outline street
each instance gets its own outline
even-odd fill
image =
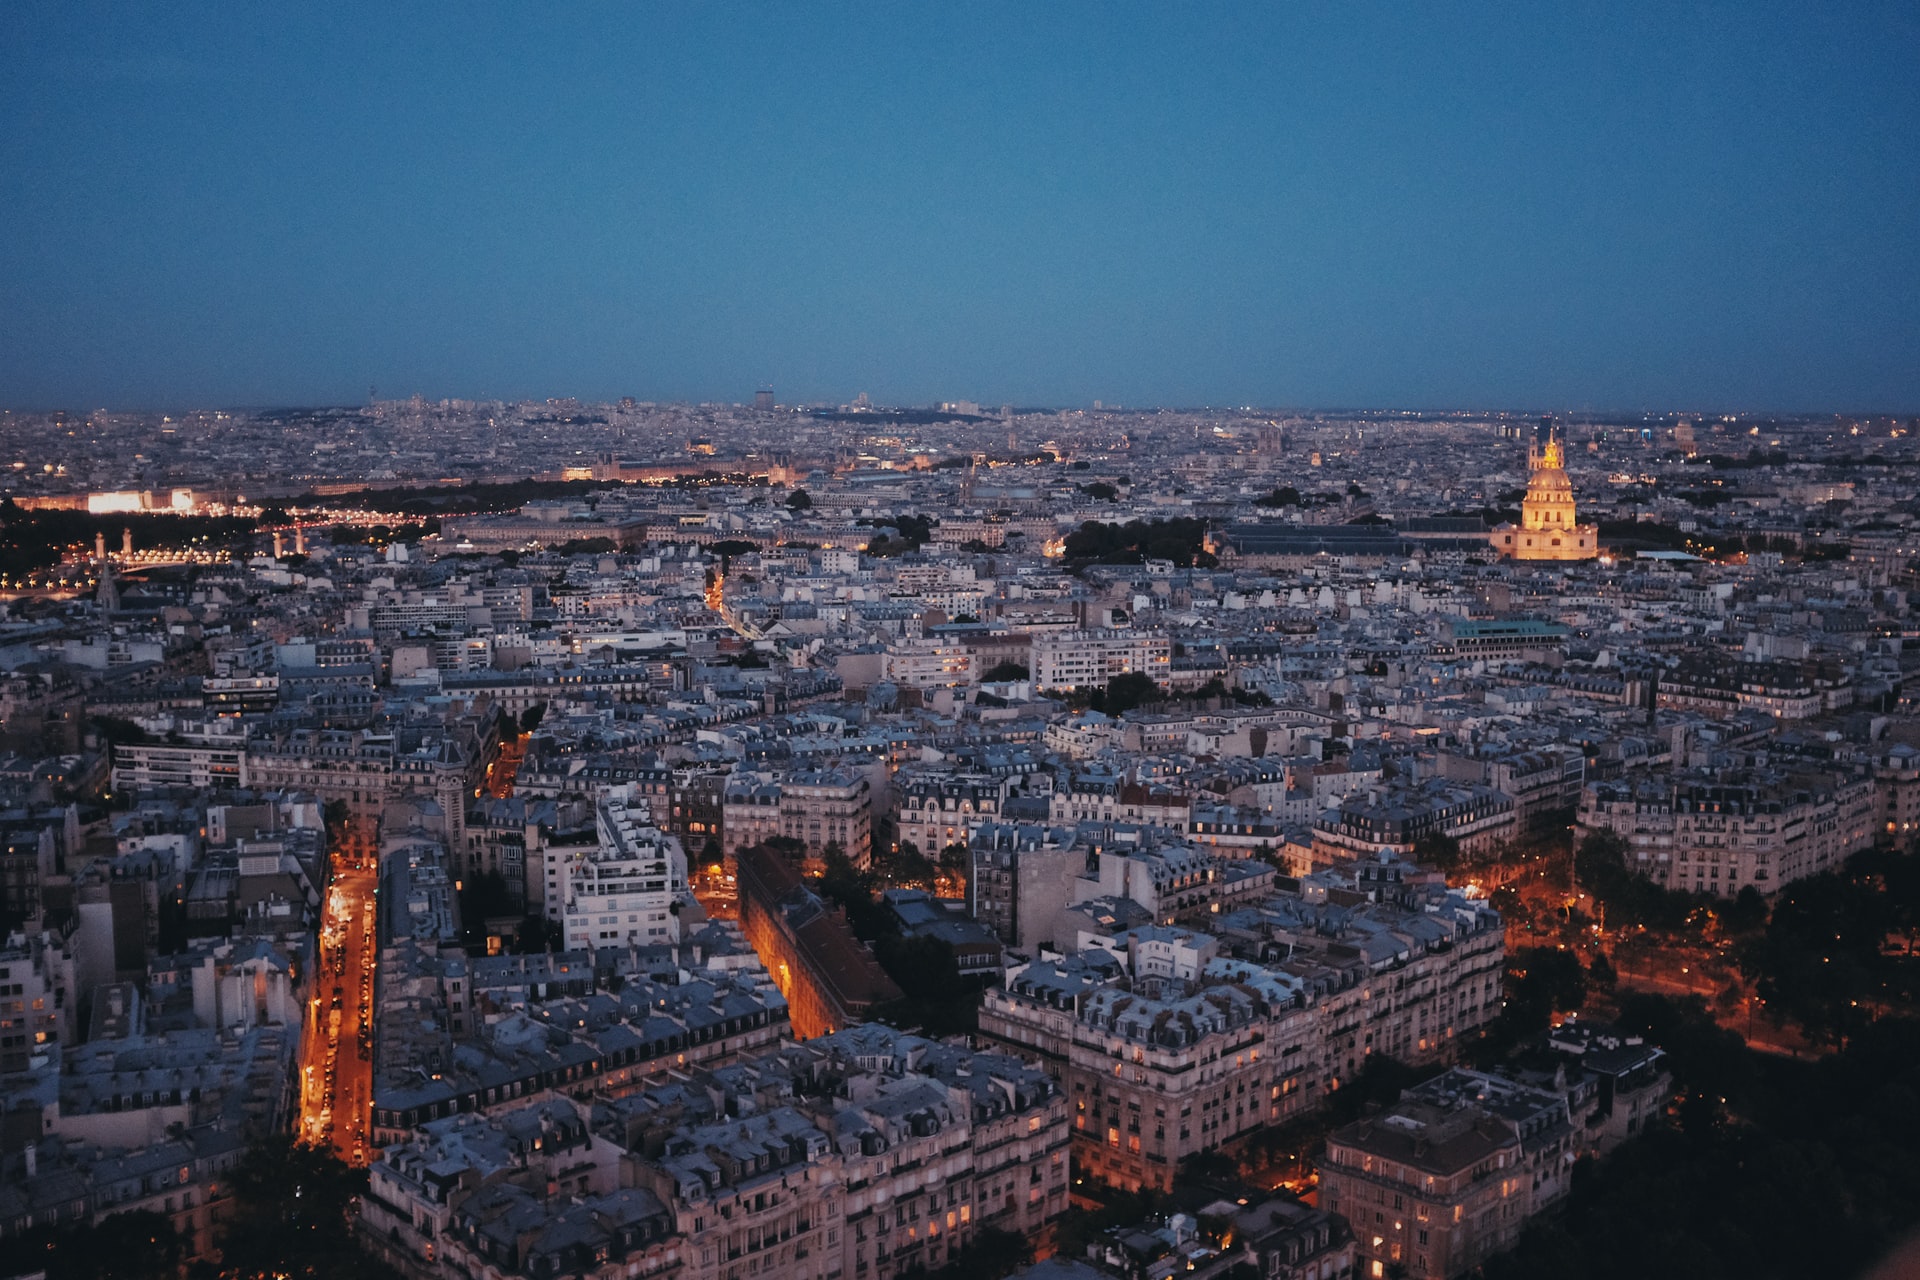
[[[367,1163],[367,1137],[371,1106],[373,986],[378,953],[376,921],[376,856],[371,842],[351,835],[334,854],[334,874],[324,900],[317,975],[308,1007],[309,1028],[302,1041],[300,1138],[304,1141],[330,1144],[341,1157],[359,1166]]]

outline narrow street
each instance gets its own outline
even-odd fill
[[[334,855],[334,873],[324,901],[317,976],[308,1008],[309,1025],[301,1057],[301,1106],[298,1136],[304,1141],[330,1144],[341,1157],[357,1165],[366,1164],[371,1102],[374,978],[378,952],[376,920],[376,845],[362,835],[349,835]]]

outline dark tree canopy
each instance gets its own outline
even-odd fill
[[[222,1238],[223,1275],[304,1277],[314,1280],[372,1280],[394,1274],[351,1246],[350,1209],[368,1185],[367,1171],[350,1167],[329,1149],[294,1142],[286,1135],[273,1135],[257,1141],[229,1176],[235,1201],[234,1215]]]
[[[1620,1023],[1665,1046],[1686,1102],[1678,1126],[1652,1129],[1598,1164],[1578,1166],[1566,1211],[1529,1222],[1516,1248],[1484,1263],[1485,1280],[1612,1280],[1623,1275],[1662,1280],[1797,1280],[1804,1276],[1857,1276],[1920,1223],[1920,1167],[1910,1158],[1920,1135],[1920,1023],[1904,1018],[1882,1020],[1862,1030],[1845,1051],[1812,1064],[1760,1058],[1705,1014],[1656,997],[1632,997]]]
[[[48,1280],[175,1280],[186,1246],[165,1215],[148,1210],[112,1214],[96,1224],[37,1228],[7,1240],[6,1253],[9,1272],[44,1269]]]
[[[1089,520],[1065,539],[1064,554],[1069,564],[1139,564],[1148,559],[1166,559],[1181,567],[1210,567],[1217,562],[1204,548],[1207,526],[1202,519],[1181,517],[1169,519],[1110,524]]]

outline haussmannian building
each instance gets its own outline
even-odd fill
[[[948,1266],[985,1227],[1032,1239],[1067,1208],[1070,1149],[1067,1100],[1048,1074],[1004,1055],[975,1051],[873,1026],[785,1047],[720,1068],[661,1077],[652,1087],[598,1103],[591,1114],[554,1094],[499,1115],[441,1119],[381,1154],[358,1223],[363,1238],[388,1262],[421,1279],[449,1271],[479,1280],[642,1280],[655,1275],[697,1280],[882,1280]]]
[[[806,1039],[862,1023],[876,1006],[901,998],[901,991],[880,966],[870,950],[854,936],[842,913],[829,907],[807,887],[796,864],[774,849],[756,845],[740,852],[737,860],[741,928],[787,1001],[795,1034]]]
[[[1668,888],[1731,898],[1748,886],[1770,895],[1792,882],[1838,867],[1854,853],[1870,847],[1883,824],[1883,796],[1873,777],[1832,771],[1701,770],[1589,783],[1583,790],[1577,823],[1577,838],[1608,830],[1626,842],[1626,868]]]
[[[860,870],[870,866],[872,847],[872,785],[864,774],[850,769],[798,770],[783,775],[737,771],[726,782],[723,797],[722,824],[726,848],[735,854],[779,836],[800,842],[810,860],[820,860],[829,846],[837,847]]]
[[[1003,987],[986,991],[980,1013],[980,1039],[1038,1059],[1061,1080],[1072,1107],[1078,1171],[1124,1187],[1169,1187],[1182,1157],[1230,1145],[1256,1129],[1318,1106],[1380,1052],[1407,1063],[1444,1062],[1499,1012],[1504,943],[1499,914],[1454,892],[1385,875],[1365,890],[1351,877],[1327,871],[1303,881],[1303,895],[1283,895],[1212,918],[1208,931],[1155,925],[1129,930],[1087,951],[1010,966]]]
[[[1566,1198],[1579,1145],[1564,1096],[1476,1073],[1449,1072],[1409,1091],[1386,1113],[1357,1121],[1330,1134],[1321,1168],[1320,1207],[1345,1216],[1355,1232],[1361,1275],[1379,1280],[1391,1275],[1414,1280],[1451,1280],[1515,1244],[1528,1219]]]

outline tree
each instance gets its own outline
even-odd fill
[[[1705,895],[1665,889],[1626,866],[1627,843],[1612,831],[1600,830],[1587,835],[1575,852],[1575,875],[1580,886],[1604,909],[1609,927],[1643,926],[1652,931],[1705,930],[1718,901]]]
[[[1482,1264],[1487,1280],[1551,1276],[1582,1280],[1631,1275],[1661,1280],[1710,1276],[1765,1278],[1863,1275],[1920,1222],[1920,1172],[1906,1156],[1920,1140],[1920,1021],[1890,1017],[1863,1029],[1845,1050],[1813,1063],[1784,1063],[1754,1054],[1694,1006],[1638,995],[1624,1003],[1621,1025],[1662,1045],[1686,1102],[1679,1128],[1654,1128],[1597,1165],[1576,1167],[1571,1196],[1560,1213],[1528,1223],[1515,1248]],[[1737,1123],[1717,1122],[1720,1098]],[[1713,1041],[1711,1056],[1698,1058],[1698,1041]],[[1657,1031],[1633,1018],[1652,1011]],[[1733,1074],[1708,1074],[1728,1064],[1738,1064]],[[1887,1265],[1881,1275],[1910,1272]]]
[[[1523,949],[1509,955],[1507,965],[1507,1005],[1501,1017],[1511,1020],[1516,1030],[1523,1034],[1546,1030],[1554,1013],[1578,1010],[1586,1000],[1586,975],[1575,953],[1554,948],[1540,947]]]
[[[716,541],[707,547],[708,554],[720,556],[724,573],[733,556],[758,552],[758,544],[748,540],[737,538],[730,538]]]
[[[99,715],[90,718],[90,723],[98,735],[112,746],[142,745],[150,740],[148,733],[135,722],[119,717]]]
[[[1205,549],[1207,522],[1196,518],[1176,518],[1164,520],[1132,521],[1117,525],[1088,520],[1065,539],[1064,554],[1070,566],[1083,567],[1089,564],[1139,564],[1148,559],[1166,559],[1181,567],[1211,567],[1217,562]]]
[[[1453,870],[1460,865],[1462,856],[1460,842],[1436,827],[1423,834],[1413,845],[1412,854],[1416,862],[1433,867],[1444,872]]]
[[[1159,699],[1161,690],[1150,677],[1142,673],[1124,673],[1110,679],[1104,691],[1095,698],[1095,708],[1109,715],[1117,715]]]
[[[1285,486],[1274,490],[1268,494],[1254,500],[1255,505],[1272,508],[1278,508],[1301,505],[1301,496],[1298,490],[1292,486]]]
[[[1110,502],[1116,500],[1119,495],[1118,491],[1113,485],[1103,482],[1094,482],[1080,487],[1080,492],[1096,500]]]
[[[234,1168],[229,1179],[234,1197],[234,1215],[222,1238],[223,1274],[242,1276],[286,1276],[325,1280],[363,1280],[392,1273],[339,1242],[351,1232],[349,1214],[354,1201],[368,1186],[367,1172],[348,1165],[328,1148],[296,1143],[286,1135],[274,1134],[258,1140]]]
[[[812,509],[813,503],[809,494],[803,489],[795,489],[789,496],[786,502],[786,506],[790,511],[798,513]]]
[[[939,869],[934,861],[923,854],[913,840],[905,840],[900,843],[893,860],[893,882],[896,887],[919,887],[932,889]]]
[[[465,877],[458,898],[465,939],[469,947],[477,947],[484,953],[487,925],[490,919],[519,915],[523,909],[515,901],[502,874],[483,870]]]
[[[1722,915],[1723,927],[1731,934],[1749,934],[1761,929],[1767,923],[1769,911],[1765,898],[1752,884],[1743,886],[1733,903]]]
[[[525,709],[519,718],[519,729],[524,734],[531,734],[542,722],[547,706],[544,702],[532,704]]]
[[[927,1280],[997,1280],[1032,1262],[1034,1254],[1033,1244],[1023,1235],[992,1227],[984,1227],[976,1231],[969,1243],[958,1251],[945,1266],[928,1274]]]
[[[564,931],[558,923],[539,913],[529,913],[522,920],[516,933],[515,951],[520,954],[538,954],[562,948],[564,944]]]
[[[115,1213],[94,1224],[36,1228],[8,1241],[9,1270],[43,1269],[48,1280],[176,1280],[185,1246],[167,1215],[146,1210]]]
[[[1003,660],[984,673],[981,678],[983,682],[999,682],[1024,680],[1030,678],[1030,670],[1024,665],[1012,660]]]
[[[1789,885],[1778,895],[1765,928],[1739,947],[1739,967],[1755,984],[1770,1010],[1794,1020],[1811,1038],[1842,1045],[1870,1019],[1876,1008],[1911,1008],[1920,982],[1911,954],[1888,954],[1883,948],[1888,939],[1911,939],[1920,928],[1920,854],[1871,849],[1854,856],[1842,870],[1809,877]]]

